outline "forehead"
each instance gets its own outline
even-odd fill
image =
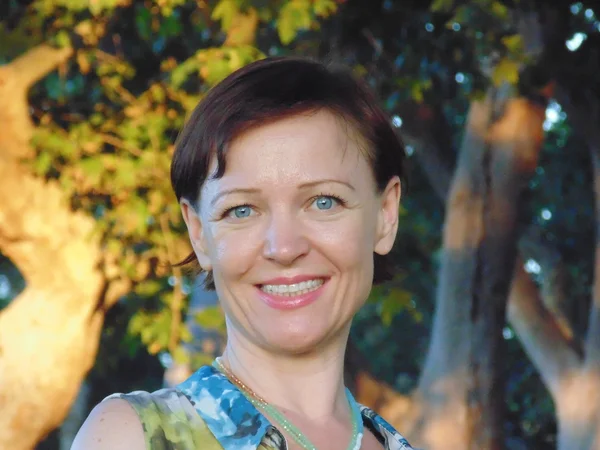
[[[298,178],[314,178],[323,175],[347,175],[371,169],[366,157],[367,145],[353,126],[342,118],[328,111],[322,110],[292,116],[247,130],[231,142],[226,155],[226,168],[223,178],[233,175],[245,174],[246,177],[257,177],[281,179],[283,175],[294,175]],[[211,171],[216,169],[216,161],[212,161]]]

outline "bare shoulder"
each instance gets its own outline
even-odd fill
[[[111,399],[97,405],[92,411],[80,429],[70,450],[146,450],[145,441],[142,425],[134,409],[123,399]]]

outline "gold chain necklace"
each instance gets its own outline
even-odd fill
[[[277,409],[256,393],[244,383],[227,367],[223,363],[220,357],[215,359],[214,366],[224,374],[232,383],[236,385],[251,403],[262,410],[267,413],[280,424],[285,431],[302,447],[306,450],[317,450],[313,443]],[[349,404],[352,411],[352,436],[347,450],[359,450],[361,446],[363,435],[363,427],[362,416],[356,403],[350,393],[346,391]]]
[[[261,403],[267,404],[269,403],[256,393],[244,383],[223,363],[221,358],[217,357],[215,361],[218,367],[216,367],[220,370],[243,391],[247,392],[249,394]]]

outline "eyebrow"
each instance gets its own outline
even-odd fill
[[[234,188],[230,189],[227,189],[220,192],[211,200],[210,205],[213,206],[216,204],[219,199],[225,196],[233,194],[255,194],[259,192],[259,189],[251,188]]]
[[[233,188],[220,191],[210,202],[211,206],[215,205],[219,199],[225,196],[233,194],[256,194],[260,192],[260,190],[255,188]],[[324,179],[322,180],[317,180],[309,182],[303,183],[298,187],[301,189],[305,189],[317,186],[323,184],[340,184],[345,186],[354,191],[356,190],[354,186],[347,182],[339,180],[331,179]]]
[[[324,179],[322,180],[318,180],[304,183],[300,185],[301,190],[302,189],[309,188],[322,184],[340,184],[345,186],[354,191],[355,191],[355,187],[351,184],[345,181],[333,179]]]

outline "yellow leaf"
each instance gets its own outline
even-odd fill
[[[86,39],[85,38],[92,33],[92,25],[90,21],[86,20],[79,23],[75,26],[75,30],[77,34],[79,34],[82,38]]]
[[[205,79],[208,78],[209,74],[209,71],[208,66],[205,65],[201,67],[199,71],[201,77]]]
[[[158,214],[161,210],[165,203],[165,197],[163,193],[159,190],[155,189],[150,192],[148,196],[149,202],[148,200],[148,205],[150,213],[154,214]]]
[[[232,49],[232,50],[229,55],[229,67],[232,73],[236,70],[237,70],[243,66],[243,62],[239,52],[235,49]]]
[[[519,79],[519,64],[516,62],[507,58],[503,58],[496,66],[492,74],[492,80],[494,85],[498,86],[505,82],[515,85]]]
[[[224,31],[228,31],[232,25],[235,17],[240,12],[238,2],[235,0],[222,0],[216,5],[210,17],[214,20],[221,20],[221,26]]]
[[[424,97],[423,86],[419,83],[417,82],[412,85],[410,91],[411,89],[411,96],[417,103],[421,103],[424,101]]]
[[[82,74],[86,74],[89,72],[90,68],[90,64],[86,55],[80,52],[78,52],[76,56],[76,60],[80,68],[80,70]]]
[[[522,37],[518,34],[515,34],[503,37],[501,40],[505,47],[512,53],[517,53],[523,49],[523,42]]]
[[[337,3],[333,0],[314,0],[313,10],[316,15],[320,17],[327,17],[332,14],[336,12],[337,8]]]
[[[239,13],[235,15],[229,28],[228,27],[227,37],[224,44],[226,46],[235,46],[250,45],[254,43],[259,19],[257,11],[255,8],[249,8],[246,13]]]
[[[162,346],[159,342],[155,341],[148,346],[148,350],[150,354],[156,354],[162,350]]]
[[[311,5],[309,0],[290,0],[281,8],[278,19],[277,24],[278,33],[282,44],[286,45],[293,41],[297,34],[302,29],[309,29],[312,23],[311,16]]]

